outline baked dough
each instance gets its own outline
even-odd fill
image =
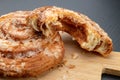
[[[70,34],[79,43],[82,48],[87,50],[90,51],[94,51],[99,53],[104,56],[107,56],[112,50],[112,40],[108,37],[107,33],[102,30],[97,23],[96,23],[83,14],[79,13],[66,9],[60,8],[53,6],[48,6],[44,7],[38,8],[32,11],[18,11],[7,14],[0,17],[0,75],[7,76],[17,77],[30,76],[35,76],[44,72],[59,64],[62,60],[64,55],[64,48],[63,43],[60,36],[58,32],[60,31],[64,31]]]
[[[7,76],[18,77],[35,76],[44,72],[60,63],[63,57],[64,49],[63,43],[60,36],[58,32],[55,32],[53,35],[49,36],[49,38],[43,35],[42,32],[35,31],[32,26],[32,25],[29,24],[29,20],[27,18],[31,13],[31,11],[16,11],[18,12],[14,12],[1,16],[0,19],[0,75]]]
[[[43,26],[47,26],[46,27],[48,30],[49,31],[52,29],[52,30],[59,31],[64,31],[68,33],[79,43],[82,48],[88,50],[86,51],[91,51],[100,53],[101,55],[105,56],[109,55],[112,50],[112,41],[105,31],[101,28],[100,27],[97,23],[91,20],[91,19],[84,15],[80,13],[75,12],[71,10],[66,9],[53,6],[45,6],[47,7],[42,7],[34,10],[32,15],[32,17],[33,15],[32,20],[37,21],[38,26],[36,26],[35,30],[41,30],[39,29]],[[48,28],[52,28],[51,29],[50,29]]]

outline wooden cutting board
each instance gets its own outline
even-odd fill
[[[37,77],[31,78],[16,78],[12,79],[11,77],[11,79],[7,78],[1,78],[0,80],[101,80],[101,77],[102,73],[106,73],[120,76],[120,52],[113,52],[115,51],[111,52],[111,54],[107,57],[103,57],[99,55],[92,53],[86,51],[80,48],[76,41],[73,41],[71,37],[68,35],[64,33],[61,35],[63,36],[63,40],[65,45],[65,56],[63,62],[65,64],[63,64],[59,67],[53,69]]]

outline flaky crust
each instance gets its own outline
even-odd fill
[[[34,19],[36,18],[38,22],[37,21],[38,25],[37,28],[34,29],[39,30],[40,27],[41,29],[41,26],[46,25],[50,27],[56,31],[64,31],[68,33],[73,36],[78,43],[79,43],[82,48],[88,50],[88,51],[92,51],[97,52],[104,56],[107,56],[112,50],[112,41],[105,31],[101,28],[100,27],[97,23],[91,20],[91,19],[84,15],[80,13],[75,12],[71,10],[61,8],[53,6],[45,6],[47,7],[42,7],[34,10],[32,15],[36,16],[38,17],[33,17]]]
[[[99,53],[103,55],[103,56],[107,56],[112,50],[112,40],[108,37],[107,33],[102,30],[99,25],[90,19],[86,16],[80,13],[75,12],[67,9],[60,8],[53,6],[45,6],[47,7],[42,7],[34,10],[32,11],[18,11],[7,14],[0,17],[0,74],[4,76],[20,77],[25,76],[35,76],[44,72],[60,63],[62,61],[64,53],[64,48],[63,43],[60,36],[58,32],[60,31],[64,31],[68,33],[73,36],[83,49],[85,49],[89,51],[94,51]]]
[[[0,19],[0,75],[7,76],[18,77],[35,76],[44,72],[60,63],[63,57],[64,52],[64,48],[63,43],[60,36],[58,32],[55,32],[53,35],[49,36],[49,38],[43,35],[42,32],[35,31],[32,26],[29,22],[28,17],[31,13],[31,11],[16,11],[18,12],[14,12],[1,16]]]

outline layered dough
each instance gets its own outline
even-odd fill
[[[35,76],[44,72],[59,64],[62,60],[64,55],[64,48],[63,43],[60,36],[58,32],[60,31],[64,31],[70,34],[79,43],[82,48],[91,51],[97,52],[103,55],[104,56],[108,55],[111,52],[112,48],[112,41],[108,36],[99,26],[99,25],[91,20],[86,16],[82,14],[69,10],[52,6],[46,6],[48,7],[43,7],[36,9],[32,11],[18,11],[7,14],[0,17],[0,74],[4,76],[22,77],[25,76]]]
[[[4,76],[12,76],[16,77],[29,76],[35,76],[55,66],[59,63],[60,63],[63,57],[64,49],[63,43],[60,36],[58,32],[56,32],[52,35],[49,38],[43,35],[42,32],[35,31],[29,23],[29,19],[28,21],[27,18],[31,13],[30,11],[19,11],[11,13],[10,13],[1,17],[0,20],[0,74]]]
[[[32,20],[37,21],[38,25],[35,29],[38,30],[40,30],[41,26],[47,25],[46,26],[46,27],[49,31],[50,30],[49,27],[55,30],[56,31],[63,31],[68,33],[79,43],[82,48],[87,50],[90,51],[97,52],[104,56],[105,56],[109,55],[112,50],[112,41],[105,31],[101,28],[100,27],[97,23],[91,20],[91,19],[84,15],[80,13],[75,12],[71,10],[61,8],[53,6],[45,6],[47,7],[42,7],[34,10],[32,15],[32,17],[33,15]]]

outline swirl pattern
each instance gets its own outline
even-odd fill
[[[60,62],[63,56],[64,50],[63,44],[61,39],[59,33],[55,32],[55,34],[48,38],[43,35],[42,32],[35,31],[29,23],[29,20],[26,18],[32,13],[29,11],[19,11],[11,13],[3,16],[1,16],[0,21],[0,72],[2,75],[11,76],[34,76],[39,73],[43,72],[49,69]]]

